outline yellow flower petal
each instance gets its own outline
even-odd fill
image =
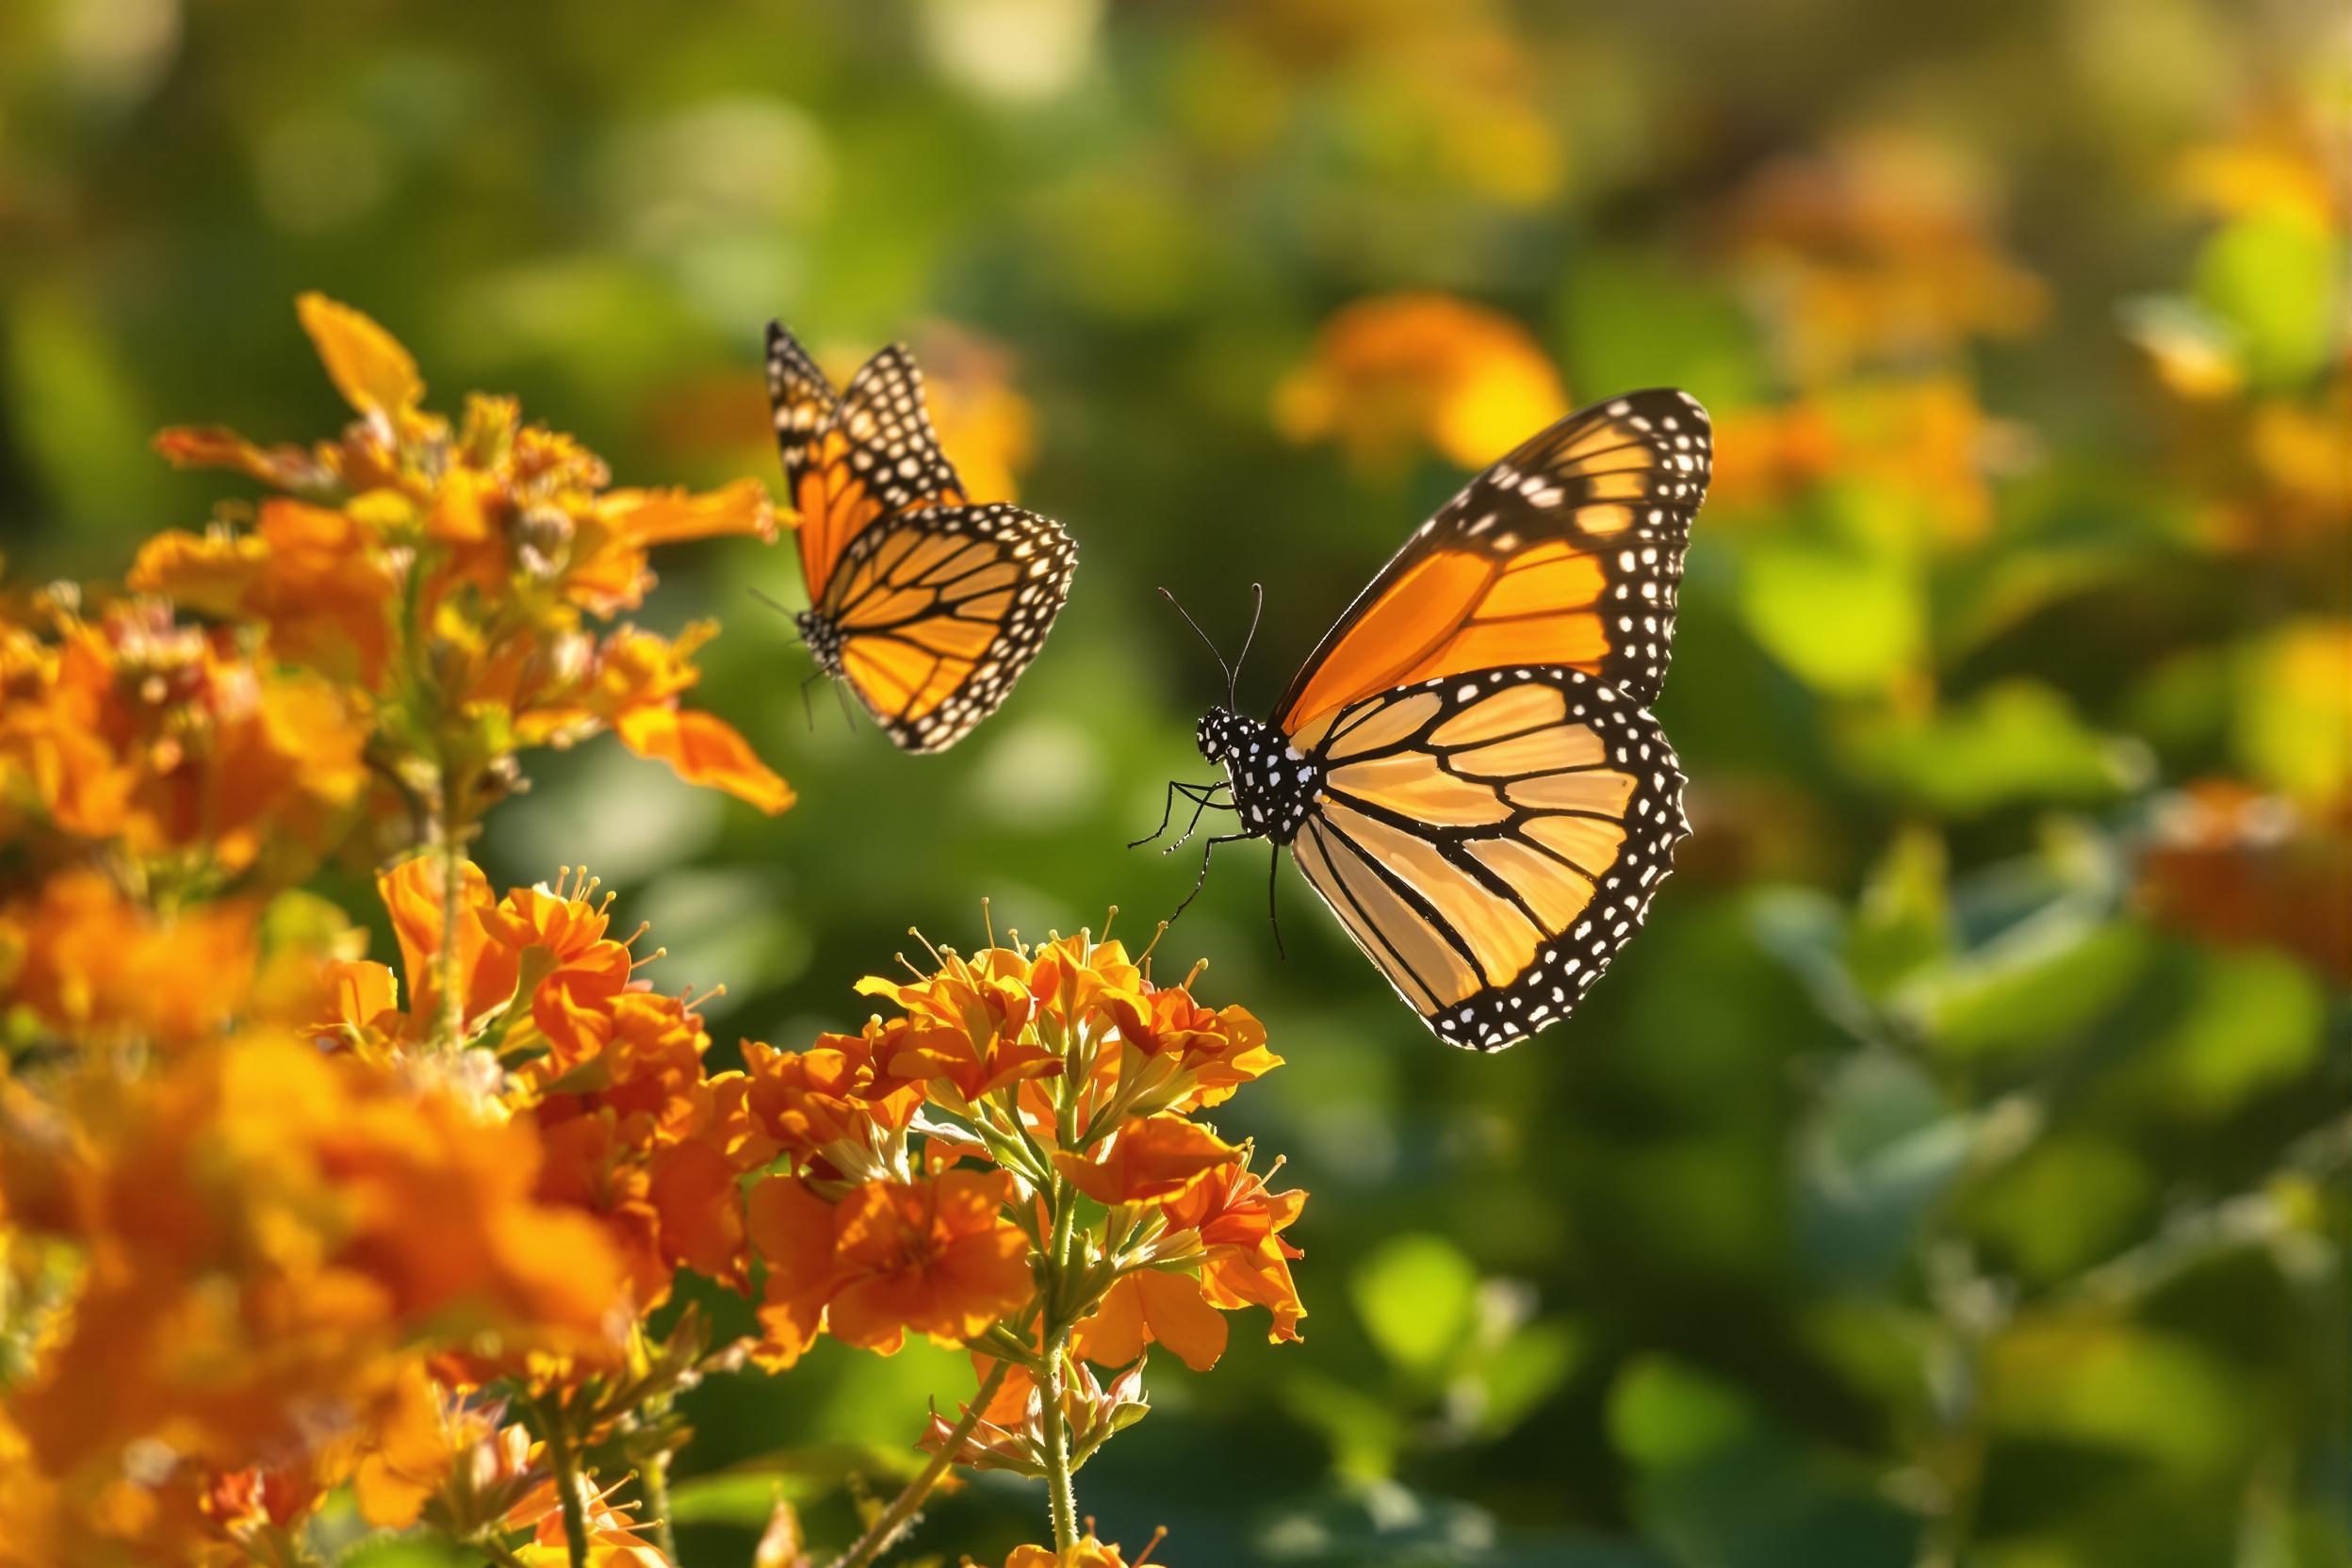
[[[710,713],[661,707],[641,707],[622,712],[615,721],[615,729],[624,744],[637,755],[665,761],[686,781],[716,787],[773,816],[789,808],[797,798],[790,786],[758,759],[742,734]]]
[[[366,314],[315,292],[302,294],[297,302],[299,318],[317,349],[329,376],[345,400],[360,414],[389,419],[416,408],[425,389],[414,359],[393,336]]]

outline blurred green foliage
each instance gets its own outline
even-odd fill
[[[139,537],[204,517],[222,483],[141,456],[154,427],[201,419],[280,439],[340,418],[288,306],[311,286],[364,306],[415,348],[443,405],[469,385],[510,391],[646,484],[773,473],[755,362],[760,324],[779,315],[841,366],[909,335],[943,389],[1019,410],[997,455],[1082,544],[1075,597],[1005,711],[948,758],[915,761],[795,691],[808,662],[745,588],[798,597],[789,549],[715,548],[672,575],[646,618],[724,617],[701,700],[747,730],[804,797],[772,825],[596,746],[564,760],[492,822],[493,882],[588,860],[667,946],[666,984],[727,983],[713,1025],[785,1044],[862,1016],[851,980],[887,967],[907,926],[969,943],[989,895],[998,926],[1152,925],[1192,870],[1119,845],[1152,821],[1164,778],[1195,776],[1190,716],[1219,694],[1208,659],[1150,591],[1164,582],[1230,639],[1260,578],[1270,606],[1244,700],[1263,704],[1363,580],[1462,474],[1410,439],[1369,466],[1282,433],[1277,389],[1331,358],[1321,324],[1352,299],[1444,290],[1519,322],[1581,400],[1662,381],[1690,386],[1718,416],[1718,492],[1699,520],[1664,720],[1684,759],[1698,831],[1643,934],[1572,1022],[1494,1060],[1437,1047],[1292,884],[1282,964],[1239,854],[1162,950],[1260,1013],[1287,1058],[1243,1125],[1309,1189],[1303,1348],[1238,1342],[1216,1374],[1153,1364],[1154,1413],[1085,1472],[1081,1502],[1131,1548],[1166,1523],[1170,1563],[2286,1568],[2352,1561],[2352,657],[2344,157],[2352,95],[2343,9],[2317,0],[2081,0],[1935,8],[1817,0],[1568,9],[1478,0],[1299,0],[1113,7],[1101,0],[736,0],[688,8],[14,0],[0,8],[0,515],[12,579],[117,574]],[[962,1359],[916,1347],[889,1362],[827,1345],[788,1379],[727,1378],[699,1391],[678,1487],[687,1561],[743,1562],[771,1494],[799,1498],[821,1543],[848,1524],[847,1476],[904,1468],[924,1399],[966,1391]],[[919,1547],[988,1554],[1040,1531],[1033,1489],[991,1478],[936,1506]]]

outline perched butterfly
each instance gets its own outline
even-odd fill
[[[868,361],[839,394],[791,334],[772,321],[766,337],[770,399],[790,500],[798,510],[797,542],[811,608],[794,616],[800,635],[824,673],[844,681],[899,746],[917,753],[944,750],[997,708],[1041,645],[1065,600],[1075,563],[1075,547],[1056,522],[1007,504],[972,505],[933,433],[913,359],[901,346],[888,347]]]
[[[1711,469],[1710,424],[1687,393],[1652,389],[1586,408],[1532,437],[1479,476],[1418,530],[1322,640],[1266,722],[1236,713],[1230,699],[1200,721],[1197,745],[1226,776],[1212,785],[1171,784],[1197,808],[1233,810],[1239,830],[1209,841],[1200,874],[1217,843],[1261,837],[1283,845],[1366,956],[1444,1041],[1495,1051],[1565,1016],[1639,925],[1686,829],[1677,760],[1648,709],[1665,676],[1686,542]]]

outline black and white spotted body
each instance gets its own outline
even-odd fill
[[[1196,742],[1203,757],[1225,769],[1243,830],[1251,837],[1266,837],[1278,845],[1290,843],[1306,821],[1321,785],[1321,769],[1295,748],[1272,724],[1218,706],[1206,712],[1197,726]]]

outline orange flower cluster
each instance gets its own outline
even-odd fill
[[[2031,431],[1989,416],[1968,377],[1940,370],[1910,378],[1851,381],[1776,407],[1732,410],[1719,421],[1718,445],[1723,453],[1711,481],[1710,501],[1735,519],[1753,506],[1780,506],[1819,484],[1854,483],[1905,501],[1922,537],[1943,547],[1979,546],[1990,536],[1995,515],[1994,478],[2025,466],[2034,451]]]
[[[821,1333],[887,1353],[911,1331],[950,1346],[990,1342],[1014,1356],[1066,1330],[1075,1355],[1109,1365],[1135,1362],[1147,1343],[1163,1342],[1196,1369],[1215,1364],[1227,1341],[1223,1312],[1256,1304],[1272,1312],[1274,1339],[1295,1339],[1302,1314],[1287,1266],[1296,1253],[1278,1234],[1297,1217],[1304,1194],[1273,1195],[1247,1169],[1248,1152],[1190,1118],[1281,1063],[1246,1010],[1206,1008],[1184,987],[1154,987],[1119,943],[1079,935],[1032,949],[993,945],[971,958],[947,951],[936,972],[906,983],[870,977],[859,989],[893,1000],[902,1015],[793,1055],[748,1046],[742,1138],[758,1153],[781,1152],[791,1168],[753,1188],[749,1200],[751,1244],[766,1266],[763,1361],[789,1367]],[[1105,1220],[1055,1241],[1055,1218],[1081,1197],[1103,1207]],[[1041,1269],[1064,1277],[1065,1293],[1045,1302],[1033,1277]]]
[[[230,634],[175,626],[167,607],[151,601],[116,604],[85,618],[69,591],[36,594],[17,613],[0,617],[0,830],[14,838],[41,828],[59,836],[57,855],[103,844],[138,861],[144,874],[178,884],[243,874],[267,855],[289,861],[278,871],[296,875],[308,869],[310,846],[336,838],[365,783],[366,708],[331,682],[245,651]]]
[[[1854,135],[1815,155],[1779,160],[1761,170],[1740,196],[1728,222],[1733,259],[1762,319],[1772,325],[1784,373],[1800,386],[1829,384],[1863,366],[1899,367],[1948,355],[1975,336],[2017,336],[2038,324],[2049,309],[2048,286],[2002,250],[1995,235],[1995,202],[1984,180],[1948,146],[1898,133]]]
[[[750,479],[711,493],[612,489],[605,463],[568,436],[523,422],[512,400],[473,395],[460,425],[422,410],[424,385],[407,351],[367,316],[317,295],[304,295],[298,308],[332,380],[359,416],[335,442],[264,448],[221,429],[173,429],[157,440],[173,463],[235,467],[283,493],[263,500],[249,526],[161,533],[140,551],[128,584],[232,625],[265,629],[273,650],[320,672],[375,709],[388,760],[413,790],[437,802],[452,776],[480,791],[520,747],[569,743],[608,727],[631,750],[774,813],[792,804],[792,792],[721,719],[679,706],[696,677],[690,656],[716,629],[705,623],[667,640],[627,625],[596,635],[589,627],[637,606],[653,580],[647,555],[654,545],[727,535],[775,536],[775,518],[763,486]]]
[[[1343,308],[1323,324],[1308,360],[1276,391],[1276,426],[1294,441],[1337,440],[1361,467],[1393,466],[1420,444],[1463,467],[1480,467],[1568,411],[1564,391],[1550,360],[1520,326],[1504,316],[1446,295],[1411,293],[1368,298]]]
[[[1119,1545],[1099,1541],[1089,1530],[1086,1536],[1062,1550],[1033,1544],[1019,1545],[1006,1557],[1003,1568],[1145,1568],[1158,1537],[1131,1561],[1122,1556]],[[972,1560],[966,1558],[963,1561],[969,1566]]]
[[[693,1005],[634,978],[633,942],[610,936],[610,900],[584,873],[564,875],[554,887],[515,888],[498,899],[478,867],[460,861],[457,890],[446,890],[442,859],[426,854],[401,863],[378,880],[402,955],[410,1006],[397,1006],[400,988],[390,968],[369,960],[339,963],[320,1036],[370,1059],[398,1059],[429,1044],[452,1001],[472,1066],[467,1071],[535,1141],[536,1198],[593,1216],[624,1272],[637,1315],[666,1300],[676,1270],[689,1266],[728,1284],[742,1283],[743,1228],[735,1178],[755,1162],[730,1143],[722,1107],[740,1099],[741,1074],[707,1079],[702,1059],[711,1041]],[[439,966],[446,909],[455,909],[456,932],[448,941],[448,997]]]
[[[126,1078],[97,1059],[41,1091],[12,1080],[0,1102],[0,1200],[20,1266],[71,1266],[73,1286],[54,1303],[33,1375],[10,1396],[24,1465],[5,1477],[0,1539],[59,1543],[49,1561],[104,1562],[201,1534],[220,1478],[269,1455],[291,1459],[308,1496],[342,1478],[418,1389],[423,1347],[611,1356],[623,1296],[620,1267],[589,1218],[538,1197],[540,1151],[526,1125],[499,1121],[461,1087],[351,1056],[321,1055],[288,1030],[254,1030],[191,1047],[150,1077]],[[286,1508],[291,1478],[254,1494],[275,1513]]]

